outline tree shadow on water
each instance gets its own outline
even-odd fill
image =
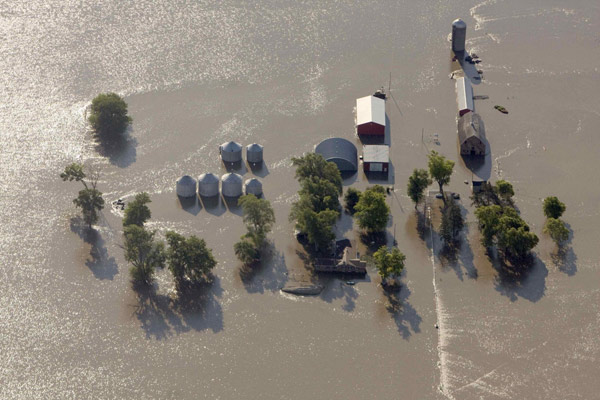
[[[498,273],[495,279],[495,288],[498,292],[507,297],[512,301],[516,301],[520,297],[528,300],[532,302],[536,302],[542,298],[545,294],[546,287],[545,280],[548,273],[548,269],[542,260],[538,258],[536,254],[531,254],[523,260],[516,262],[509,262],[500,258],[497,254],[491,254],[490,257],[493,266]]]
[[[89,229],[85,224],[79,215],[70,219],[70,227],[71,231],[77,234],[83,241],[91,246],[89,256],[84,263],[92,272],[96,278],[103,280],[113,280],[114,276],[118,274],[118,266],[114,257],[109,256],[104,240],[98,231],[94,229]]]
[[[275,249],[270,245],[264,252],[260,261],[250,266],[243,265],[239,269],[239,275],[242,282],[248,293],[263,293],[267,291],[275,292],[284,287],[288,280],[288,270],[286,264],[284,255]]]
[[[422,321],[421,317],[410,303],[408,300],[411,293],[410,289],[404,285],[398,286],[392,286],[384,288],[383,293],[386,300],[385,306],[387,311],[393,318],[399,332],[406,341],[414,333],[420,333],[420,325]]]
[[[131,131],[134,129],[130,127],[121,135],[115,135],[110,137],[96,136],[97,141],[96,148],[99,154],[107,158],[110,163],[120,168],[126,168],[135,162],[137,157],[136,148],[138,143],[136,138],[131,136]]]
[[[355,301],[358,297],[358,293],[354,287],[346,284],[334,277],[323,277],[324,290],[319,297],[328,303],[332,302],[336,299],[344,299],[345,303],[342,305],[342,309],[348,312],[354,311],[356,305]]]
[[[574,276],[577,271],[577,257],[572,248],[571,244],[574,234],[570,224],[565,223],[565,227],[568,229],[569,233],[568,239],[564,242],[557,246],[557,248],[550,254],[553,264],[558,267],[559,270],[569,276]]]

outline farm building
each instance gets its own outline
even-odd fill
[[[456,19],[452,24],[452,50],[456,53],[463,52],[465,51],[466,31],[467,27],[465,22],[460,19]]]
[[[219,151],[221,155],[223,162],[228,162],[233,163],[241,161],[242,157],[242,146],[238,143],[231,141],[223,144],[219,146]]]
[[[186,198],[190,197],[194,197],[196,194],[196,180],[189,175],[185,175],[176,181],[176,192],[178,196]]]
[[[326,161],[330,161],[335,163],[340,171],[348,171],[352,172],[357,171],[358,167],[357,154],[357,150],[354,144],[347,140],[342,138],[329,138],[324,140],[315,147],[315,153],[322,155]]]
[[[255,143],[251,144],[246,147],[246,158],[249,163],[253,163],[255,164],[264,162],[263,161],[263,146]]]
[[[473,91],[470,80],[464,77],[461,77],[456,80],[457,100],[458,104],[459,116],[462,116],[467,113],[474,111]]]
[[[366,172],[382,172],[387,173],[389,170],[389,146],[385,145],[364,145],[363,148],[363,170]]]
[[[460,155],[484,156],[486,152],[485,135],[482,120],[478,114],[470,112],[460,117],[458,121],[458,136],[460,148]]]
[[[215,175],[211,173],[206,173],[201,175],[198,179],[198,195],[205,197],[211,197],[216,196],[219,192],[219,178]]]
[[[356,127],[358,136],[365,135],[384,136],[386,124],[385,101],[384,99],[374,96],[367,96],[356,100]]]
[[[262,184],[258,179],[254,178],[249,178],[251,179],[246,180],[244,185],[245,189],[245,194],[252,194],[256,196],[256,197],[260,197],[263,193],[262,188]]]
[[[221,181],[221,189],[223,196],[230,197],[238,197],[242,195],[242,177],[238,174],[233,173],[229,173],[222,176]]]

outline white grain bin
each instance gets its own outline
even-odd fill
[[[198,181],[198,195],[205,197],[212,197],[218,195],[219,191],[219,178],[215,175],[211,173],[206,173],[199,176]]]
[[[178,196],[186,198],[190,197],[194,197],[196,194],[196,180],[189,175],[185,175],[177,180],[176,185],[176,191]]]
[[[251,144],[246,147],[246,158],[249,163],[262,163],[263,161],[263,146],[255,143]]]
[[[242,178],[239,174],[233,173],[229,173],[222,176],[221,181],[221,189],[223,196],[232,197],[237,197],[242,195],[242,182],[243,184]]]
[[[242,146],[238,143],[231,141],[220,145],[219,149],[223,162],[228,162],[233,163],[241,161],[242,157]]]
[[[457,52],[461,52],[465,51],[466,32],[467,26],[465,22],[460,19],[456,19],[452,24],[452,49],[455,53]]]
[[[245,193],[248,194],[252,194],[256,196],[256,197],[260,197],[262,194],[262,184],[259,180],[255,178],[252,178],[245,181]]]

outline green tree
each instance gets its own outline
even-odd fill
[[[313,153],[309,153],[299,158],[292,158],[292,162],[296,169],[296,173],[295,177],[301,182],[306,179],[317,177],[324,179],[334,184],[338,192],[338,196],[342,194],[342,180],[340,172],[335,163],[326,161],[320,154]]]
[[[464,226],[464,222],[461,210],[454,199],[450,199],[447,205],[442,212],[442,219],[440,229],[440,235],[446,244],[451,244],[456,240],[457,236]]]
[[[502,199],[506,202],[510,202],[513,196],[514,196],[514,192],[512,184],[504,180],[498,180],[495,185],[495,190]]]
[[[523,258],[532,248],[536,246],[539,240],[537,236],[532,232],[530,232],[527,225],[522,225],[518,227],[504,225],[501,218],[500,227],[498,235],[498,248],[506,255],[516,258]]]
[[[156,268],[164,265],[165,257],[164,244],[154,240],[155,232],[150,232],[136,225],[129,225],[124,228],[124,237],[125,259],[133,265],[130,269],[130,275],[134,283],[151,283]]]
[[[151,212],[147,204],[151,202],[150,197],[147,192],[143,192],[135,195],[134,200],[128,203],[127,207],[125,208],[123,222],[123,226],[125,226],[133,224],[142,227],[147,220],[151,218]]]
[[[88,120],[97,134],[101,136],[113,136],[123,134],[132,121],[131,117],[127,115],[128,109],[126,102],[118,95],[114,93],[102,93],[95,97],[92,102],[90,114]]]
[[[349,213],[352,215],[355,213],[355,205],[358,203],[361,193],[360,191],[354,188],[351,187],[346,190],[346,192],[344,196],[344,207],[347,211]]]
[[[84,189],[79,191],[77,198],[73,200],[74,205],[81,209],[83,219],[90,229],[99,219],[99,213],[104,207],[105,202],[100,191],[96,189],[99,176],[98,171],[92,171],[86,174],[84,166],[79,163],[72,163],[65,168],[64,172],[59,175],[63,181],[75,181],[83,183]]]
[[[330,210],[324,210],[318,213],[313,210],[310,205],[310,201],[302,198],[292,206],[292,211],[289,218],[296,221],[296,228],[307,235],[308,243],[314,246],[316,250],[326,250],[330,248],[332,242],[335,238],[333,227],[339,215],[338,211]]]
[[[424,169],[414,169],[412,174],[409,178],[407,186],[407,192],[412,201],[415,203],[415,209],[417,209],[418,204],[423,200],[424,196],[424,191],[432,182],[427,171]]]
[[[261,247],[267,234],[271,231],[272,227],[275,222],[275,217],[274,212],[268,200],[258,198],[252,194],[241,196],[238,203],[242,208],[243,212],[243,220],[246,225],[249,235],[253,240],[257,248]]]
[[[548,218],[552,218],[556,219],[560,218],[566,209],[565,204],[561,202],[556,196],[551,196],[544,199],[543,205],[543,209],[544,215]]]
[[[488,206],[481,206],[476,209],[475,214],[478,220],[480,230],[482,235],[481,240],[482,245],[486,247],[490,247],[494,245],[494,238],[497,232],[500,217],[502,214],[502,207],[497,205],[492,205]]]
[[[394,280],[400,276],[404,268],[406,257],[400,250],[394,247],[390,252],[386,246],[381,246],[373,255],[375,262],[375,266],[382,279],[382,283],[385,285],[390,278]]]
[[[167,247],[166,258],[169,269],[173,275],[178,288],[180,288],[185,282],[196,283],[203,281],[210,273],[217,263],[212,253],[212,250],[207,247],[205,241],[193,235],[187,238],[180,234],[173,231],[166,232]]]
[[[375,186],[370,188],[369,188],[362,193],[358,202],[355,207],[356,213],[355,215],[357,219],[359,227],[369,232],[379,232],[384,230],[389,219],[390,209],[386,202],[385,195]]]
[[[246,265],[249,265],[259,260],[260,256],[258,251],[253,241],[246,236],[242,236],[241,241],[234,243],[234,251],[236,256],[240,261]]]
[[[428,157],[428,161],[429,173],[433,180],[437,182],[439,186],[440,194],[442,194],[444,202],[446,202],[445,196],[443,190],[443,186],[449,184],[455,162],[447,159],[443,156],[432,150]]]
[[[304,179],[301,184],[302,186],[299,194],[301,197],[306,196],[306,198],[310,200],[312,209],[317,213],[324,210],[333,210],[338,211],[340,210],[339,193],[335,185],[329,181],[318,177]]]
[[[569,237],[569,231],[565,224],[562,220],[553,218],[548,218],[543,229],[543,232],[549,235],[554,241],[557,245],[561,246]]]

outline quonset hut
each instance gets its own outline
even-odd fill
[[[223,196],[232,197],[238,197],[242,195],[242,178],[239,174],[233,173],[228,173],[223,175],[221,179],[221,191]]]
[[[458,133],[461,155],[484,156],[486,152],[486,146],[484,140],[485,138],[485,134],[482,120],[478,114],[470,112],[460,117],[458,121]]]
[[[246,147],[246,158],[249,163],[257,164],[263,162],[263,146],[255,143],[251,144]]]
[[[465,22],[460,19],[456,19],[452,24],[452,49],[455,53],[464,52],[465,50],[466,32],[467,26]]]
[[[252,194],[256,196],[256,197],[260,197],[263,193],[262,188],[262,184],[259,180],[255,178],[252,178],[245,181],[245,194]]]
[[[215,175],[211,173],[206,173],[199,176],[198,181],[198,195],[205,197],[212,197],[218,195],[219,191],[219,178]]]
[[[176,185],[176,192],[178,196],[186,198],[190,197],[194,197],[196,194],[196,180],[189,175],[185,175],[177,180]]]
[[[324,140],[315,147],[315,153],[322,155],[326,161],[334,162],[340,171],[346,171],[353,172],[357,171],[358,166],[357,155],[357,150],[354,144],[347,140],[342,138],[329,138]]]
[[[233,163],[241,161],[242,157],[242,147],[239,143],[232,141],[220,145],[219,150],[223,162],[228,162]]]
[[[385,135],[386,120],[385,109],[385,100],[381,98],[373,96],[367,96],[356,100],[356,127],[358,136],[364,135],[383,136]]]

